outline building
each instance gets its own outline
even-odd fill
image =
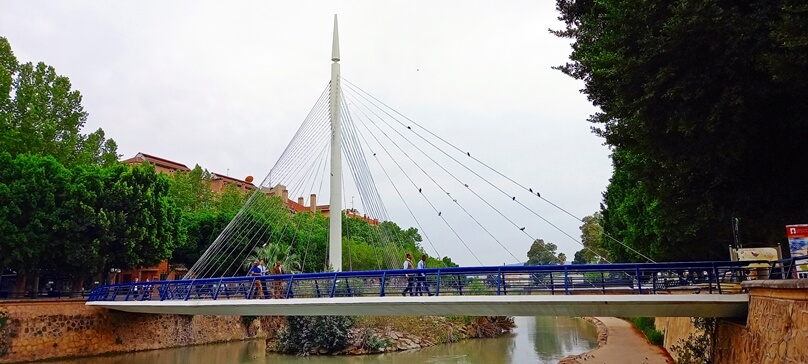
[[[242,191],[246,193],[256,189],[257,188],[252,182],[252,178],[250,175],[243,180],[223,175],[216,173],[211,173],[211,182],[210,187],[213,192],[220,193],[224,190],[227,185],[234,185]]]
[[[264,191],[267,196],[275,196],[280,197],[291,213],[306,212],[310,212],[312,213],[319,212],[326,217],[330,217],[330,205],[317,205],[317,194],[310,194],[309,198],[310,204],[306,206],[304,197],[298,197],[296,201],[289,199],[288,194],[288,189],[283,184],[277,184],[273,187],[269,188],[264,188]],[[372,226],[379,226],[379,220],[361,214],[355,209],[345,209],[343,211],[347,217],[362,219]]]
[[[110,272],[110,282],[115,283],[143,282],[157,280],[170,280],[181,279],[188,270],[183,266],[172,266],[166,261],[162,261],[158,266],[141,268],[122,272],[118,271]],[[330,215],[330,205],[317,205],[317,195],[312,193],[309,197],[310,204],[306,207],[304,197],[298,197],[296,201],[289,199],[288,190],[284,185],[278,184],[270,188],[263,187],[262,191],[268,196],[276,196],[280,197],[291,213],[309,212],[314,213],[318,212],[327,217]],[[128,165],[146,163],[153,165],[158,173],[172,174],[178,171],[187,173],[191,170],[186,165],[163,158],[139,152],[134,157],[121,161]],[[217,173],[211,173],[211,180],[210,187],[213,192],[220,193],[229,185],[234,185],[245,193],[258,189],[252,182],[252,176],[248,176],[243,180]],[[379,220],[360,214],[356,209],[347,209],[343,211],[348,217],[362,219],[372,226],[379,226]]]
[[[136,164],[140,164],[146,162],[154,166],[157,172],[162,173],[172,174],[177,171],[183,171],[187,172],[191,170],[186,165],[140,152],[133,157],[122,161],[122,163],[129,165]]]

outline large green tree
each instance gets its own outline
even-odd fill
[[[0,266],[14,269],[22,278],[17,281],[18,289],[24,289],[27,275],[37,277],[40,269],[49,267],[54,261],[50,258],[62,250],[57,246],[62,235],[60,228],[63,208],[70,182],[70,172],[53,158],[24,154],[13,158],[4,152],[0,154],[0,237]]]
[[[179,222],[179,211],[167,197],[167,180],[164,175],[155,173],[154,168],[146,165],[130,167],[118,164],[107,167],[94,165],[76,166],[68,170],[52,157],[27,154],[20,154],[12,158],[10,154],[3,152],[0,156],[0,234],[0,266],[12,268],[20,274],[18,289],[24,289],[28,276],[36,277],[42,273],[53,273],[60,277],[73,278],[77,289],[83,279],[109,270],[113,267],[124,269],[154,265],[166,258],[182,238]]]
[[[603,239],[604,239],[602,223],[602,215],[599,211],[592,215],[586,216],[582,219],[582,225],[580,226],[581,234],[581,240],[583,247],[580,251],[576,252],[574,262],[576,264],[597,263],[603,258],[607,258],[607,253],[603,246]]]
[[[556,253],[557,247],[555,244],[546,242],[542,239],[535,239],[527,253],[528,260],[526,265],[553,265],[558,264],[562,259],[566,261],[566,257]]]
[[[118,162],[117,146],[113,139],[107,139],[102,128],[87,135],[80,133],[88,117],[81,104],[82,97],[78,90],[73,90],[69,79],[56,73],[55,69],[42,62],[35,64],[31,62],[19,63],[12,51],[7,39],[0,36],[0,151],[8,152],[13,156],[24,153],[28,153],[52,156],[67,168],[81,164],[93,164],[110,165]]]
[[[804,144],[808,137],[806,92],[808,83],[808,45],[807,6],[794,0],[728,2],[716,0],[683,0],[670,2],[611,0],[557,0],[557,7],[566,26],[555,34],[573,39],[571,62],[559,67],[561,71],[586,83],[583,91],[600,110],[591,117],[595,130],[613,150],[614,174],[604,196],[603,226],[606,232],[654,260],[726,258],[726,247],[731,241],[730,218],[741,218],[743,239],[777,244],[783,240],[783,225],[808,221],[808,211],[801,196],[808,195],[808,169],[804,169]],[[615,260],[643,260],[639,255],[610,240],[603,243]]]

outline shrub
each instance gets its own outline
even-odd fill
[[[656,330],[654,323],[655,319],[651,317],[637,317],[629,319],[639,331],[640,330],[653,345],[662,345],[664,342],[664,334]]]
[[[327,350],[331,352],[345,348],[349,343],[350,330],[354,324],[354,318],[343,316],[288,316],[286,328],[279,333],[276,348],[279,352],[307,355],[315,347]]]
[[[692,318],[693,325],[700,331],[697,334],[691,333],[687,340],[681,340],[675,345],[671,345],[671,350],[677,353],[678,358],[676,363],[681,364],[691,364],[712,363],[712,353],[713,341],[715,337],[715,332],[716,318]]]
[[[332,351],[338,350],[346,347],[349,343],[350,330],[353,326],[355,321],[352,317],[344,316],[317,316],[314,320],[312,331],[314,344],[319,347]]]

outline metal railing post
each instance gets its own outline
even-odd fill
[[[637,282],[639,293],[639,294],[643,294],[642,283],[641,277],[640,274],[640,270],[638,265],[635,265],[635,275]]]
[[[293,277],[291,276],[288,284],[287,291],[285,296],[287,299],[291,297],[292,293]]]
[[[256,278],[252,278],[250,281],[250,282],[247,289],[246,299],[250,299],[252,298],[252,294],[254,287]]]
[[[602,294],[605,295],[605,283],[604,272],[602,271],[600,272],[601,282]]]
[[[498,269],[497,280],[497,295],[501,295],[502,276],[502,274],[501,269]]]
[[[386,272],[383,272],[380,283],[380,297],[384,297],[385,295],[385,290],[386,276]]]
[[[129,286],[129,288],[125,297],[124,301],[128,301],[131,294],[133,290],[133,286]]]
[[[220,288],[221,290],[223,279],[225,278],[221,277],[212,295],[212,300],[217,300],[219,292]]]
[[[717,288],[719,294],[722,294],[721,281],[720,283],[717,267],[715,262],[713,262],[712,265],[713,274],[715,277]]]
[[[568,270],[566,266],[564,266],[564,285],[565,295],[569,295],[569,279]]]
[[[337,280],[337,273],[335,273],[334,276],[332,283],[332,285],[329,297],[332,298],[333,298],[335,293]]]
[[[158,291],[160,295],[160,301],[162,301],[166,300],[168,293],[167,294],[168,286],[171,284],[169,283],[165,283],[167,284],[162,284],[158,289]]]
[[[439,296],[440,288],[441,274],[440,270],[438,270],[436,279],[435,296]]]
[[[553,272],[550,272],[550,285],[551,295],[554,295],[554,276]]]
[[[188,290],[184,299],[185,301],[189,300],[192,292],[193,290],[194,284],[193,282],[188,284]]]

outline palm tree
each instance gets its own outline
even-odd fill
[[[267,265],[270,266],[277,261],[282,261],[282,267],[285,272],[300,272],[301,260],[298,254],[294,253],[291,246],[287,246],[282,244],[273,244],[269,243],[259,247],[255,247],[250,255],[245,261],[245,265],[248,269],[252,266],[252,262],[260,260],[264,260]]]

